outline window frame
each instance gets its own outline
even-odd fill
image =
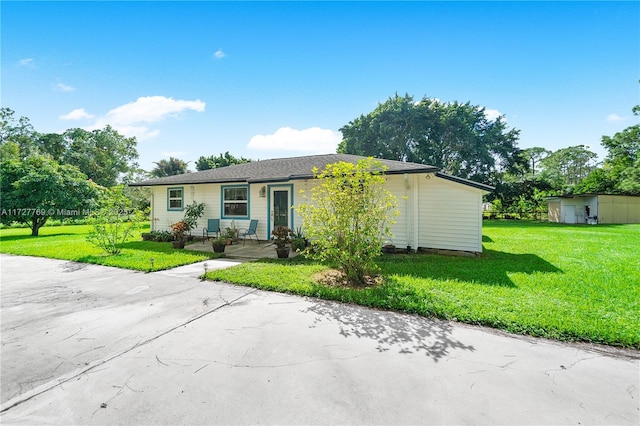
[[[183,211],[184,209],[184,187],[168,187],[167,190],[167,211]],[[180,197],[170,197],[171,191],[175,190],[179,190],[182,192],[181,193]],[[180,207],[171,207],[171,201],[173,200],[177,200],[180,199]]]
[[[223,219],[246,219],[250,218],[250,186],[245,184],[246,185],[225,185],[221,186],[220,199],[220,203],[221,213],[220,217]],[[238,202],[242,203],[246,202],[247,207],[247,211],[246,215],[225,215],[225,203],[238,203]],[[247,195],[245,200],[225,200],[225,189],[246,189]]]

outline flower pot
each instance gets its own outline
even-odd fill
[[[216,253],[223,253],[225,250],[226,245],[221,243],[214,243],[216,244],[212,244],[213,250]]]
[[[185,241],[173,241],[172,244],[173,244],[173,248],[179,249],[183,249],[185,246]]]
[[[289,256],[290,249],[287,247],[283,247],[285,248],[276,248],[276,250],[278,258],[288,258]]]

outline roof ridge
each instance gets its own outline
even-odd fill
[[[263,182],[313,178],[313,168],[323,169],[329,164],[341,161],[354,163],[359,160],[369,158],[361,155],[338,153],[328,153],[294,157],[285,157],[254,161],[172,176],[151,179],[131,184],[132,186],[183,185],[206,183]],[[372,157],[380,161],[387,166],[386,174],[436,172],[440,169],[434,166]]]

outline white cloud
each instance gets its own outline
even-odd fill
[[[495,109],[485,109],[484,112],[486,118],[490,121],[494,121],[498,118],[502,116],[501,112]],[[504,116],[503,119],[504,121]]]
[[[18,65],[23,67],[34,68],[35,68],[35,62],[33,58],[26,58],[19,60]]]
[[[199,112],[204,112],[206,104],[199,100],[192,101],[180,100],[176,100],[162,96],[150,96],[148,97],[140,97],[135,102],[131,102],[113,109],[107,113],[105,120],[111,123],[125,124],[129,124],[141,122],[146,122],[150,123],[160,121],[168,117],[175,117],[177,114],[186,110],[193,110]]]
[[[104,116],[99,118],[88,130],[101,129],[109,125],[125,136],[130,137],[136,137],[139,141],[151,139],[156,137],[160,134],[159,130],[150,128],[144,124],[158,122],[170,118],[177,117],[180,113],[189,110],[204,112],[206,104],[199,100],[192,101],[182,100],[178,100],[161,96],[151,96],[147,97],[140,97],[135,102],[131,102],[117,107],[111,110]]]
[[[226,53],[221,49],[218,49],[213,55],[215,59],[221,59],[225,57],[226,57]]]
[[[70,86],[63,83],[58,83],[58,84],[54,86],[54,90],[64,92],[70,92],[75,91],[75,88]]]
[[[139,141],[147,140],[152,139],[156,137],[160,134],[160,131],[156,129],[151,129],[145,126],[128,126],[116,125],[110,124],[115,129],[121,134],[127,137],[135,137]],[[103,128],[107,125],[102,126],[94,127],[94,129],[99,128]]]
[[[319,154],[332,153],[336,152],[337,146],[342,139],[340,133],[329,129],[323,129],[316,127],[300,130],[287,127],[278,128],[275,133],[268,135],[256,135],[251,138],[247,148],[265,151],[289,151],[302,152],[310,154]]]
[[[85,108],[77,108],[79,109],[75,109],[67,114],[60,116],[59,118],[63,120],[77,120],[94,118],[94,116],[88,113],[83,109]]]
[[[619,122],[624,121],[628,118],[624,117],[622,117],[616,114],[609,114],[606,119],[608,123],[615,123]]]

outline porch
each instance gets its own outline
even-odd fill
[[[251,241],[247,240],[245,245],[241,240],[230,245],[225,246],[225,257],[229,258],[244,259],[248,259],[277,258],[277,254],[273,243],[269,241]],[[210,241],[204,241],[199,240],[188,243],[184,246],[186,250],[190,250],[211,253],[214,251]],[[298,252],[290,251],[289,258],[297,256]]]

